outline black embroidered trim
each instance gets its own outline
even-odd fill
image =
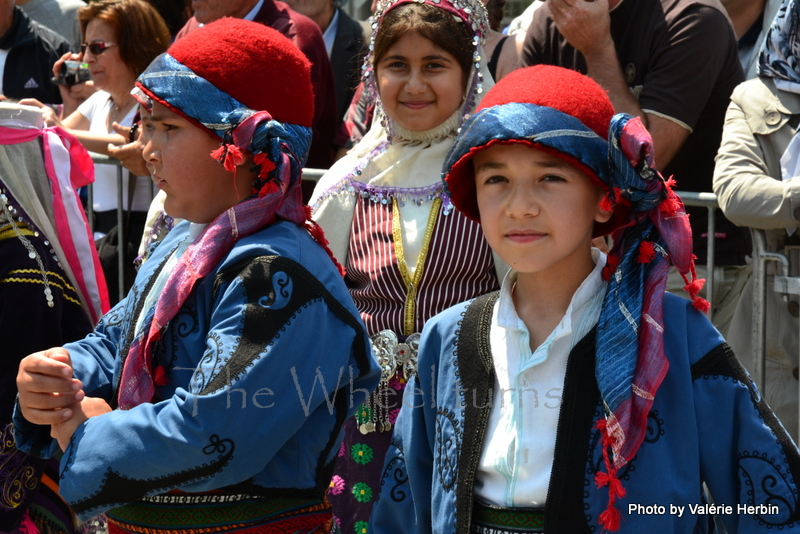
[[[495,377],[489,337],[493,307],[500,293],[496,291],[478,297],[468,306],[458,338],[456,359],[460,373],[462,391],[473,391],[475,403],[464,402],[464,416],[463,441],[457,463],[458,467],[456,487],[456,533],[469,534],[471,529],[475,473],[480,459],[489,418]],[[482,401],[478,409],[478,398]]]
[[[560,533],[571,534],[591,532],[585,517],[584,501],[586,458],[591,456],[588,446],[593,426],[595,410],[598,404],[600,395],[595,376],[595,345],[597,328],[596,326],[575,345],[569,354],[565,376],[563,394],[556,434],[555,452],[545,507],[545,531],[554,534]]]
[[[393,484],[388,493],[385,490],[381,489],[381,495],[387,495],[395,502],[403,502],[410,492],[409,488],[402,488],[408,485],[408,475],[402,447],[397,440],[392,439],[390,444],[398,450],[398,455],[387,459],[381,479],[380,486],[382,488],[388,483]]]
[[[447,491],[452,490],[457,480],[459,453],[459,447],[463,440],[457,419],[456,414],[445,408],[439,408],[436,413],[435,426],[435,430],[436,442],[434,448],[435,465],[437,466],[439,484]],[[443,438],[446,427],[450,427],[453,437],[448,439]],[[455,455],[455,462],[449,460]]]
[[[692,379],[695,380],[702,377],[715,376],[727,377],[736,380],[748,388],[752,401],[764,423],[770,428],[785,455],[791,476],[796,485],[800,479],[800,453],[783,426],[767,404],[728,344],[724,342],[710,351],[691,367]],[[786,522],[780,524],[800,523],[800,507],[796,504],[796,508]]]
[[[740,452],[737,464],[748,495],[747,505],[768,504],[777,506],[780,515],[776,518],[765,509],[763,515],[760,510],[755,512],[752,517],[762,525],[783,527],[796,524],[800,518],[796,485],[791,481],[778,463],[775,458],[770,458],[767,453],[760,453],[756,450]],[[758,479],[754,478],[752,473],[766,470],[767,474]],[[787,494],[794,497],[793,501],[786,499]]]
[[[278,335],[299,309],[316,300],[323,300],[334,315],[354,331],[352,349],[359,371],[359,376],[369,372],[371,353],[367,347],[367,337],[360,320],[338,301],[314,275],[297,262],[281,256],[261,256],[254,258],[247,258],[218,273],[214,279],[213,296],[215,297],[220,287],[238,277],[242,280],[248,299],[248,310],[245,314],[241,342],[227,362],[199,394],[204,395],[221,389],[228,385],[229,380],[239,376],[259,355],[265,346]],[[316,479],[317,489],[327,488],[333,473],[334,461],[328,461],[340,430],[347,416],[347,395],[336,395],[334,403],[336,415],[336,421],[329,440],[318,462]],[[264,287],[271,288],[273,276],[281,272],[287,273],[299,283],[294,283],[288,304],[279,309],[268,309],[256,304],[264,294]]]
[[[715,347],[699,360],[691,366],[691,371],[692,381],[706,375],[714,375],[725,376],[737,379],[746,374],[736,358],[730,346],[726,343],[722,343]],[[748,380],[744,380],[743,383],[747,384]]]
[[[142,312],[146,298],[156,281],[164,266],[177,249],[177,245],[173,251],[167,254],[161,264],[157,267],[145,286],[140,295],[134,293],[136,286],[131,290],[130,296],[134,298],[136,302],[133,313],[129,316],[133,318],[138,318]],[[126,338],[120,354],[121,363],[119,368],[123,369],[130,347],[133,342],[136,332],[135,322],[129,323]],[[118,382],[115,386],[114,394],[112,396],[109,404],[113,411],[118,408],[118,399],[121,375],[116,378]]]
[[[254,495],[267,498],[285,498],[288,494],[294,498],[313,499],[322,500],[325,496],[325,492],[328,486],[321,490],[317,487],[311,488],[281,488],[275,487],[267,488],[253,484],[251,480],[243,482],[219,489],[226,494],[245,494]]]
[[[88,498],[71,504],[74,511],[78,514],[104,506],[133,502],[156,490],[162,489],[167,490],[189,482],[212,477],[223,469],[233,456],[235,445],[231,439],[221,439],[216,434],[209,437],[209,444],[202,449],[203,453],[207,455],[218,453],[217,459],[197,467],[168,475],[151,479],[138,479],[130,478],[115,472],[108,468],[98,491]]]
[[[186,338],[199,332],[199,312],[193,304],[186,302],[170,322],[171,326],[170,330],[175,334],[171,336],[171,342],[170,346],[171,354],[167,354],[166,343],[159,343],[161,350],[153,352],[157,355],[154,361],[160,361],[169,371],[173,368],[178,356],[178,338]]]

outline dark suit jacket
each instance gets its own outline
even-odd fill
[[[339,15],[337,31],[331,52],[330,61],[333,72],[337,105],[337,127],[342,120],[351,102],[355,89],[358,85],[360,79],[361,67],[365,53],[363,28],[360,23],[352,18],[340,8],[337,8]]]

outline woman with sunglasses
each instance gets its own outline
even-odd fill
[[[108,144],[119,145],[129,141],[113,131],[113,123],[131,127],[138,107],[130,92],[135,85],[135,81],[155,57],[167,50],[170,43],[170,34],[162,18],[152,6],[143,0],[101,0],[87,5],[78,11],[83,38],[80,54],[65,55],[54,66],[54,73],[58,73],[64,60],[77,60],[87,64],[95,87],[100,90],[78,105],[68,86],[59,85],[67,113],[60,119],[52,109],[35,101],[23,101],[43,108],[46,124],[62,126],[73,133],[89,151],[108,155]],[[116,210],[118,205],[116,168],[109,165],[97,165],[93,195],[94,227],[97,238],[106,233],[117,224]],[[137,179],[134,188],[129,188],[127,171],[122,183],[123,209],[131,211],[128,227],[128,241],[138,246],[151,197],[149,177]],[[128,200],[129,190],[133,191],[132,202]]]

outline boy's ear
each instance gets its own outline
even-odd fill
[[[611,210],[607,211],[602,208],[603,204],[605,204],[607,208],[612,203],[608,202],[602,202],[605,200],[606,194],[603,190],[598,187],[598,191],[600,192],[600,196],[597,200],[597,208],[594,215],[594,221],[596,222],[603,223],[608,222],[611,217],[614,213],[613,207]]]
[[[608,222],[613,214],[613,211],[606,211],[601,208],[599,202],[596,209],[596,213],[594,218],[595,222],[599,223],[603,223]]]

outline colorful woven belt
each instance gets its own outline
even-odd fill
[[[507,508],[490,505],[481,501],[474,500],[471,533],[476,534],[510,534],[543,533],[545,514],[543,508]]]
[[[150,498],[107,511],[110,534],[202,534],[225,533],[247,534],[320,533],[329,533],[332,520],[331,506],[325,501],[294,498],[264,498],[245,495],[228,495],[212,492],[203,494],[171,493]]]

